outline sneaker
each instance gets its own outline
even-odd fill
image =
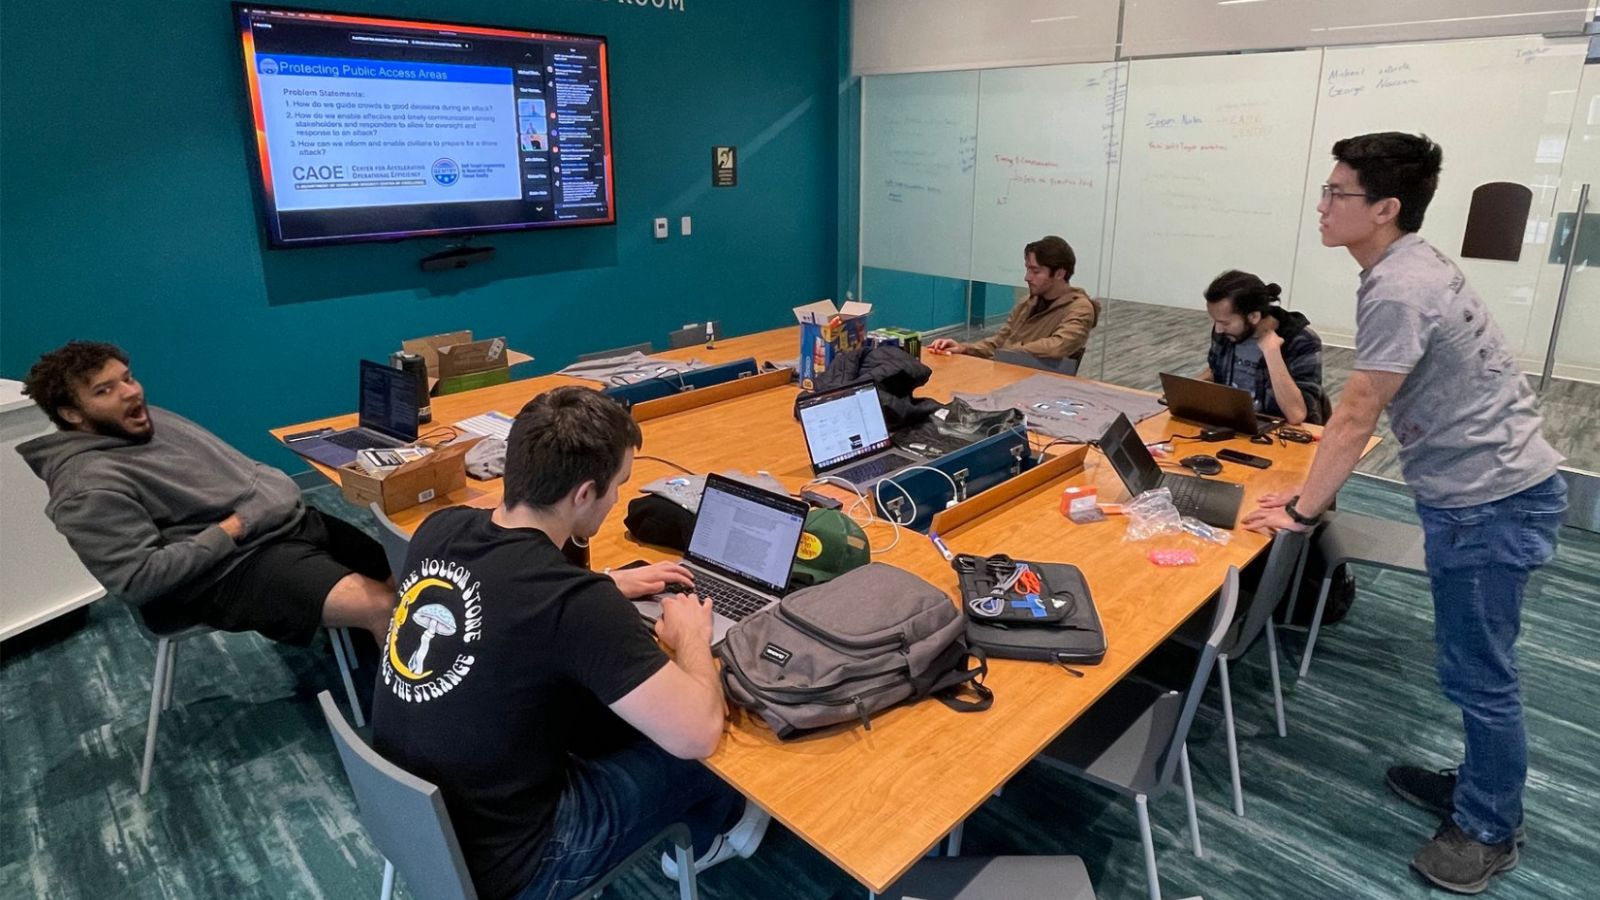
[[[1484,891],[1494,875],[1509,871],[1518,864],[1518,850],[1514,840],[1494,846],[1479,843],[1447,819],[1428,843],[1424,844],[1411,861],[1411,866],[1426,879],[1436,885],[1457,893],[1476,894]]]
[[[756,852],[771,821],[771,817],[753,803],[747,802],[744,812],[738,822],[726,832],[715,837],[707,851],[694,861],[696,875],[719,863],[735,857],[748,858]],[[664,876],[677,881],[678,869],[675,852],[663,852],[661,859],[661,866]]]
[[[1389,768],[1386,774],[1386,784],[1393,793],[1409,803],[1448,820],[1454,813],[1453,796],[1458,778],[1456,769],[1450,768],[1434,771],[1415,766],[1402,765]],[[1514,841],[1519,845],[1526,843],[1525,823],[1518,823],[1514,833]]]

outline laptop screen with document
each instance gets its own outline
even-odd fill
[[[800,400],[799,415],[813,466],[819,472],[886,449],[890,446],[890,437],[875,385],[871,382],[862,382]]]
[[[807,505],[803,502],[712,474],[708,476],[686,555],[690,561],[737,576],[769,592],[780,593],[786,589],[805,523]]]
[[[408,443],[416,440],[418,433],[418,381],[413,373],[369,360],[362,360],[360,370],[359,425]]]

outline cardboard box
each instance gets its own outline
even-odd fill
[[[801,337],[799,363],[799,378],[802,389],[813,390],[815,377],[823,373],[836,355],[863,345],[867,332],[867,317],[872,308],[871,304],[849,300],[838,308],[831,300],[822,300],[794,308],[795,317],[801,326]]]
[[[461,330],[402,341],[402,349],[422,356],[426,364],[431,386],[442,378],[465,374],[472,374],[532,361],[532,356],[509,348],[503,337],[474,341],[471,330]]]
[[[340,468],[341,488],[347,500],[363,508],[376,501],[387,515],[429,501],[465,487],[464,458],[467,452],[480,438],[458,440],[437,449],[430,455],[407,463],[385,473],[371,474],[362,469],[355,462]]]

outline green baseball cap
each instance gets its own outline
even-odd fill
[[[870,549],[865,533],[859,525],[839,510],[812,508],[807,515],[791,578],[798,584],[819,584],[870,562]]]

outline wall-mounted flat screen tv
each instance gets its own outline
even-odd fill
[[[609,109],[607,44],[603,37],[238,4],[234,8],[244,58],[269,246],[278,248],[616,223]]]

